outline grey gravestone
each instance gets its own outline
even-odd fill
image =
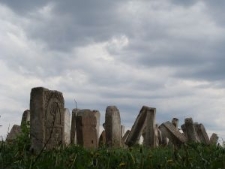
[[[137,143],[141,135],[143,130],[146,125],[146,118],[147,110],[146,112],[147,107],[145,106],[143,106],[138,115],[135,121],[135,122],[132,127],[129,135],[127,139],[126,140],[125,144],[129,146],[129,147],[132,146]]]
[[[21,122],[21,126],[25,124],[29,124],[30,122],[30,110],[25,110],[23,113]]]
[[[122,138],[121,137],[121,124],[120,113],[116,106],[108,106],[106,109],[105,119],[105,123],[106,141],[106,145],[110,147],[121,147],[122,144],[121,143]]]
[[[76,144],[77,143],[76,128],[76,122],[77,112],[80,110],[78,109],[73,109],[72,111],[71,126],[71,144]]]
[[[121,125],[121,136],[122,138],[125,133],[125,126],[123,125]]]
[[[12,129],[11,129],[9,134],[7,136],[6,140],[7,142],[11,142],[17,138],[21,133],[21,127],[18,125],[13,125]]]
[[[179,132],[176,128],[172,123],[168,121],[169,122],[162,123],[159,127],[159,128],[166,139],[166,136],[175,146],[179,146],[184,143],[188,141],[187,140],[185,136]]]
[[[64,111],[64,140],[66,145],[69,145],[71,141],[70,140],[71,128],[70,117],[70,113],[69,109],[65,108]]]
[[[178,130],[178,127],[179,119],[175,118],[172,119],[172,123]]]
[[[187,133],[186,128],[184,123],[182,126],[181,124],[181,128],[183,132],[183,134],[186,138],[187,137]]]
[[[104,146],[105,146],[106,142],[106,137],[105,130],[103,130],[99,138],[99,147]]]
[[[198,137],[200,141],[201,142],[205,144],[210,144],[209,138],[205,128],[203,124],[196,124],[196,127],[195,128],[198,135]]]
[[[36,87],[31,90],[30,105],[30,127],[31,145],[31,149],[35,151],[40,151],[42,148],[49,149],[53,148],[62,144],[65,144],[65,141],[63,137],[64,135],[64,100],[63,95],[61,92],[53,90],[49,90],[45,88],[41,87]]]
[[[215,133],[213,133],[210,138],[210,144],[215,145],[217,144],[219,138],[217,134]]]
[[[98,110],[94,110],[91,112],[93,112],[97,120],[96,131],[97,129],[97,136],[99,137],[100,132],[99,134],[100,126],[100,112]],[[97,139],[97,143],[98,145],[98,141]]]
[[[123,145],[125,143],[126,141],[126,140],[128,137],[130,133],[130,130],[127,130],[122,138]]]
[[[185,126],[187,137],[189,142],[199,142],[199,140],[197,134],[195,130],[195,128],[192,118],[186,118],[185,121]]]
[[[91,110],[87,109],[83,109],[83,110],[78,111],[76,119],[77,138],[77,144],[78,144],[86,148],[96,148],[98,147],[98,143],[97,122],[98,121],[95,114]]]
[[[149,107],[145,106],[144,108],[146,112],[146,132],[144,145],[150,147],[157,147],[158,145],[158,132],[157,128],[158,128],[156,125],[155,121],[156,109],[154,108]]]

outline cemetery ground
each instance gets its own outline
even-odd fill
[[[201,143],[191,143],[183,144],[180,148],[175,148],[171,146],[164,147],[160,146],[156,148],[148,148],[141,145],[136,145],[129,148],[114,148],[100,147],[96,149],[87,149],[77,145],[71,145],[67,147],[60,146],[50,150],[46,150],[42,149],[39,153],[35,153],[30,150],[29,128],[22,126],[22,132],[12,143],[0,142],[0,169],[47,169],[51,168],[58,169],[70,168],[79,169],[115,169],[119,168],[130,169],[179,169],[188,169],[192,168],[207,169],[225,169],[225,148],[217,145],[205,145]]]

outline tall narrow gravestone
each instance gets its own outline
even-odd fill
[[[76,108],[77,109],[73,109],[72,111],[71,126],[71,144],[76,144],[77,143],[77,139],[76,136],[77,138],[76,134],[77,136],[76,131],[76,122],[77,112],[80,110]]]
[[[71,137],[70,139],[71,129],[70,117],[70,113],[69,109],[65,108],[64,111],[64,135],[63,137],[66,145],[69,145],[71,141],[70,142]]]
[[[193,142],[199,142],[198,136],[196,132],[192,118],[186,118],[185,121],[186,134],[187,134],[188,141]]]
[[[36,87],[31,90],[30,105],[30,127],[31,145],[31,149],[35,151],[40,151],[42,148],[49,149],[53,148],[62,144],[65,144],[64,135],[64,100],[63,95],[61,92],[53,90],[49,90],[45,88],[41,87]]]
[[[84,110],[79,110],[77,113],[76,121],[77,137],[77,144],[78,144],[86,148],[97,148],[98,146],[98,133],[97,128],[99,128],[98,124],[98,120],[95,113],[92,111],[88,109],[82,109]]]
[[[121,122],[120,115],[119,111],[116,106],[109,106],[106,108],[105,121],[105,125],[106,141],[106,145],[110,147],[120,147],[122,146],[121,129]]]
[[[30,123],[30,110],[25,110],[23,113],[21,122],[21,126],[25,124]]]

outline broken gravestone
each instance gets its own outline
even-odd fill
[[[175,118],[174,118],[172,119],[172,123],[176,128],[178,131],[178,127],[179,119]]]
[[[98,137],[97,128],[99,128],[99,126],[97,126],[98,122],[97,122],[98,120],[95,113],[92,111],[88,109],[82,109],[77,112],[76,122],[77,140],[77,144],[78,144],[86,148],[97,148],[98,146]]]
[[[106,141],[106,145],[110,147],[121,147],[122,144],[121,143],[122,138],[121,137],[121,124],[120,113],[116,106],[109,106],[106,108],[105,121],[105,127]]]
[[[30,120],[30,110],[25,110],[23,113],[21,122],[21,126],[25,125],[23,124],[27,125],[28,124],[29,126]]]
[[[203,124],[200,124],[196,123],[195,126],[196,131],[199,139],[201,143],[208,144],[210,144],[210,141],[207,133]]]
[[[61,92],[54,90],[49,90],[45,88],[41,87],[36,87],[31,90],[30,105],[30,128],[31,146],[31,150],[38,151],[42,150],[43,148],[46,149],[51,149],[60,145],[65,144],[64,135],[64,130],[65,122],[64,117],[64,100],[63,95]]]

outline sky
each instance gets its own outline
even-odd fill
[[[0,7],[0,116],[0,136],[5,137],[14,124],[20,124],[23,111],[29,109],[31,88],[41,86],[53,90],[62,91],[65,101],[65,107],[71,111],[76,107],[74,99],[79,109],[86,109],[99,110],[101,114],[101,124],[104,123],[106,106],[115,105],[119,109],[122,122],[128,129],[132,126],[140,110],[143,105],[156,108],[156,123],[161,124],[175,117],[179,119],[179,125],[183,124],[185,118],[192,117],[194,122],[202,123],[210,136],[214,132],[219,135],[220,140],[225,139],[225,55],[225,16],[223,11],[225,7],[225,0],[187,0],[183,1],[177,0],[116,0],[112,1],[106,0],[84,0],[80,1],[74,0],[41,0],[37,1],[23,0],[0,0]]]

